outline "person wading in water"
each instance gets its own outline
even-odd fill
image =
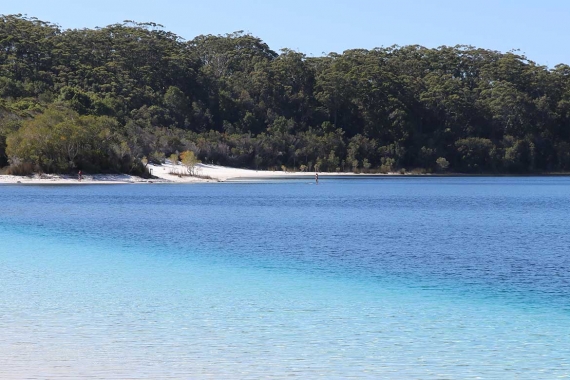
[[[319,176],[317,172],[315,174],[315,179],[317,185],[319,182]]]

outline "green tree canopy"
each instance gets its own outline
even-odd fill
[[[176,152],[193,151],[201,161],[260,169],[285,167],[337,171],[359,170],[378,171],[412,170],[494,173],[570,171],[570,67],[562,64],[550,70],[513,51],[505,53],[468,46],[447,46],[431,49],[416,45],[352,50],[312,58],[287,48],[276,52],[259,38],[242,32],[221,35],[203,35],[187,41],[157,24],[128,21],[100,28],[64,30],[54,24],[18,15],[0,16],[0,166],[25,162],[44,171],[71,171],[92,165],[93,170],[125,171],[140,170],[143,156],[156,163]]]

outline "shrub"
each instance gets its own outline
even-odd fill
[[[439,157],[436,161],[438,171],[446,171],[449,167],[450,164],[449,163],[444,157]]]
[[[184,151],[180,156],[182,164],[185,166],[187,170],[189,175],[193,176],[197,174],[196,171],[196,165],[200,163],[201,163],[201,161],[197,159],[194,152],[192,151]]]
[[[10,175],[25,176],[30,175],[37,171],[38,171],[36,166],[31,163],[27,162],[21,162],[13,164],[6,169],[6,174]]]

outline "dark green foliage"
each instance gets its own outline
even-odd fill
[[[258,38],[239,32],[223,36],[200,36],[188,42],[152,23],[140,24],[129,21],[97,29],[63,30],[55,25],[19,15],[0,16],[0,167],[11,163],[13,170],[71,171],[75,170],[143,172],[142,157],[157,163],[174,153],[191,151],[203,162],[260,169],[291,169],[333,171],[393,172],[404,169],[425,172],[522,173],[570,170],[570,67],[562,64],[551,70],[512,52],[503,53],[466,46],[431,48],[412,46],[358,50],[312,58],[286,48],[278,54]]]

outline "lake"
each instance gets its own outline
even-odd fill
[[[371,179],[322,179],[318,186],[309,181],[180,185],[49,186],[0,186],[0,378],[20,379],[37,378],[177,379],[184,378],[391,378],[454,379],[458,378],[545,379],[570,376],[570,179],[565,177],[397,178]]]

